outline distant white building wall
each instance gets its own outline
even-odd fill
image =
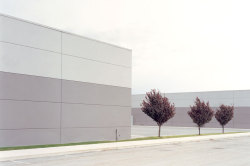
[[[194,126],[190,117],[188,116],[187,111],[190,110],[190,106],[194,104],[196,97],[198,97],[202,100],[209,101],[211,107],[215,109],[222,104],[235,106],[235,115],[233,119],[226,127],[239,128],[250,128],[250,90],[233,90],[231,91],[222,91],[200,92],[196,92],[174,93],[163,93],[162,95],[168,97],[170,101],[174,103],[176,107],[176,114],[174,118],[169,121],[166,125],[175,126]],[[134,125],[156,125],[155,122],[144,114],[140,109],[140,105],[145,96],[143,93],[138,95],[132,95],[132,114],[134,118]],[[208,127],[220,127],[217,121],[213,118],[211,122],[206,125]]]

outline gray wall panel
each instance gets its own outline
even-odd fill
[[[187,113],[189,110],[189,108],[185,108],[179,107],[181,108],[176,108],[176,113],[174,117],[172,118],[175,124],[176,123],[181,123],[179,122],[184,123],[192,123],[192,121],[190,117],[189,117]]]
[[[131,113],[132,111],[133,120],[133,124],[136,125],[143,124],[145,122],[149,122],[153,121],[153,120],[142,112],[140,108],[132,108],[132,109]]]
[[[248,125],[250,129],[250,107],[236,107],[235,110],[235,117],[234,115],[235,123],[236,127],[237,125],[242,123],[243,124],[248,124]]]
[[[250,128],[250,124],[248,123],[243,123],[237,124],[237,123],[233,126],[236,128],[249,129]]]
[[[118,131],[118,140],[129,139],[131,134],[130,127],[112,127],[108,128],[72,128],[62,129],[62,143],[79,142],[83,142],[96,140],[97,141],[112,140],[116,140],[116,128]]]
[[[105,127],[126,126],[130,126],[131,121],[130,116],[131,114],[130,107],[109,106],[97,105],[74,104],[73,104],[63,104],[62,107],[62,127]]]
[[[98,104],[109,105],[130,106],[131,104],[131,90],[130,88],[126,88],[114,86],[111,86],[96,84],[87,83],[75,81],[71,81],[63,80],[62,85],[63,89],[62,94],[62,102],[79,103]]]
[[[42,144],[59,143],[57,129],[60,130],[61,124],[66,132],[66,142],[90,141],[103,139],[107,140],[114,139],[112,133],[115,128],[119,128],[120,135],[120,139],[127,139],[131,135],[129,130],[131,123],[131,109],[130,104],[131,100],[131,88],[126,88],[102,85],[62,80],[63,85],[61,89],[61,80],[43,77],[17,74],[4,72],[0,72],[0,131],[1,142],[0,146],[10,146],[25,145]],[[83,135],[76,132],[83,127],[91,127],[86,130],[91,133],[90,136]],[[20,134],[21,140],[11,139],[7,139],[9,136],[18,137]],[[61,107],[61,90],[64,92],[63,102]],[[40,139],[36,139],[37,132]],[[47,132],[46,129],[54,132]],[[51,140],[46,138],[51,136]],[[83,105],[77,102],[83,102]],[[114,128],[111,132],[110,128]],[[62,134],[62,139],[65,139]]]
[[[23,101],[4,100],[0,100],[0,129],[14,129],[35,128],[59,128],[60,126],[60,103],[39,102]]]
[[[61,98],[61,82],[59,79],[55,79],[43,77],[33,76],[18,74],[4,72],[0,72],[0,99],[7,99],[24,100],[43,101],[60,102]]]
[[[60,142],[60,129],[21,129],[19,130],[0,130],[0,147],[19,146],[33,145],[50,144],[59,144]]]

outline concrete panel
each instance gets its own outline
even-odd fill
[[[229,99],[233,98],[234,94],[234,91],[213,91],[211,92],[201,92],[202,98],[208,100],[223,99]]]
[[[199,98],[203,101],[207,102],[209,101],[210,106],[213,107],[217,107],[222,104],[231,105],[235,104],[234,103],[234,99],[233,98],[225,99],[211,99]],[[175,104],[176,107],[189,107],[195,103],[195,98],[179,99],[175,99],[171,98],[173,99],[169,99],[170,102]],[[138,100],[140,99],[136,100],[132,100],[132,107],[134,108],[138,108],[142,102],[142,100]],[[238,100],[239,102],[237,103],[241,104],[241,103],[247,106],[248,103],[246,99],[242,100]]]
[[[59,128],[60,126],[60,103],[39,102],[23,101],[4,100],[0,100],[0,129],[14,129],[35,128]]]
[[[238,99],[250,98],[250,90],[240,90],[238,91],[234,91],[234,98],[236,99],[240,98]]]
[[[132,95],[132,107],[135,108],[139,108],[142,106],[140,106],[143,100],[145,100],[146,95],[144,94],[140,94],[138,95]],[[163,93],[162,95],[164,95]]]
[[[175,104],[176,107],[190,107],[188,106],[193,105],[196,98],[198,95],[202,100],[200,93],[190,93],[192,94],[186,93],[183,94],[179,93],[164,93],[162,95],[168,98],[170,102]],[[144,93],[143,95],[133,95],[132,98],[132,106],[133,108],[137,108],[141,106],[140,105],[145,98],[145,97]]]
[[[145,94],[141,94],[143,95],[132,95],[132,101],[143,101],[141,100],[145,99]]]
[[[233,106],[234,104],[234,99],[233,98],[230,98],[226,99],[206,99],[203,101],[207,102],[208,101],[211,107],[219,107],[221,104]]]
[[[234,127],[234,128],[245,129],[249,129],[250,128],[250,124],[248,123],[239,123],[241,124],[236,123]]]
[[[174,117],[173,116],[173,120],[174,124],[189,123],[192,123],[192,120],[187,113],[190,109],[187,107],[183,107],[185,108],[176,108],[176,113]]]
[[[177,107],[175,116],[171,119],[165,124],[163,125],[170,126],[175,126],[192,127],[197,125],[193,123],[193,122],[189,115],[186,113],[191,109],[188,107]],[[133,120],[134,125],[153,125],[153,126],[157,125],[151,118],[146,115],[138,108],[132,108],[132,112]],[[205,127],[214,127],[218,128],[222,127],[220,125],[215,118],[214,116],[211,121],[209,123],[205,124]],[[233,118],[226,126],[226,127],[231,128],[233,128],[235,123],[235,118]],[[238,108],[236,109],[240,109],[242,108]],[[216,109],[214,108],[213,108],[214,110]],[[235,116],[237,116],[236,114]]]
[[[31,75],[47,77],[56,78],[61,78],[61,55],[57,53],[50,52],[37,49],[30,48],[12,44],[0,42],[0,71],[15,73]]]
[[[131,109],[132,108],[128,107],[110,106],[96,105],[72,104],[62,104],[62,127],[66,128],[73,127],[109,127],[130,126],[131,122],[130,116],[131,114]]]
[[[172,126],[174,122],[173,119],[174,118],[172,118],[168,120],[166,124],[168,126]]]
[[[201,99],[202,99],[202,93],[200,92],[187,92],[185,93],[164,93],[164,96],[170,99],[177,100],[175,99],[179,100],[183,100],[187,99],[191,100],[189,99],[195,100],[197,96],[198,97]]]
[[[131,50],[129,50],[121,48],[107,44],[93,40],[78,36],[70,34],[62,33],[62,52],[63,54],[72,55],[88,59],[104,62],[119,65],[130,67],[131,67],[132,63],[132,54]]]
[[[191,107],[189,106],[194,105],[195,99],[195,98],[190,99],[192,98],[188,99],[169,99],[170,102],[175,104],[175,107]]]
[[[43,26],[6,16],[0,14],[0,147],[7,146],[13,146],[60,143],[61,139],[65,142],[105,140],[115,140],[116,136],[116,129],[118,129],[118,139],[126,139],[130,138],[131,115],[131,50],[121,48],[74,35],[64,34],[64,38],[62,42],[62,32]],[[69,55],[62,55],[62,48],[64,53]],[[61,48],[62,43],[64,47]]]
[[[0,99],[9,99],[22,100],[43,101],[47,101],[60,102],[61,100],[61,81],[62,80],[43,77],[32,76],[19,74],[8,73],[4,72],[0,72]]]
[[[220,128],[221,127],[219,123],[215,118],[214,116],[210,122],[205,124],[204,127],[218,128]]]
[[[142,109],[136,108],[132,108],[133,124],[136,125],[140,125],[149,124],[146,122],[153,122],[155,125],[155,122],[149,117],[144,113],[140,110]]]
[[[233,103],[233,91],[227,91],[223,92],[199,92],[181,93],[168,93],[164,95],[169,98],[171,102],[174,102],[177,108],[178,107],[189,107],[189,106],[194,104],[196,97],[199,97],[201,100],[206,102],[209,101],[210,105],[210,106],[214,106],[216,107],[220,105],[221,104],[225,104],[232,105]]]
[[[63,79],[67,80],[71,80],[85,82],[100,84],[118,86],[131,88],[131,69],[118,66],[92,61],[87,60],[80,58],[73,57],[71,56],[63,55],[62,66],[62,71],[63,71],[62,75]]]
[[[237,107],[250,107],[250,98],[235,98],[234,101],[234,106]]]
[[[151,118],[141,111],[141,109],[137,108],[132,108],[133,124],[136,125],[145,125],[154,126],[158,124]],[[173,118],[169,120],[168,121],[168,122],[163,125],[167,125],[169,126],[173,124]]]
[[[233,98],[223,99],[211,99],[213,98],[209,99],[203,98],[201,99],[200,97],[201,101],[209,102],[209,105],[212,107],[217,107],[222,104],[231,105],[235,104],[234,103],[234,102]],[[195,103],[195,98],[191,98],[189,99],[171,99],[169,100],[170,102],[175,104],[176,107],[189,107]]]
[[[235,124],[236,126],[242,124],[248,124],[246,123],[250,124],[250,107],[235,107],[234,116]]]
[[[183,127],[195,126],[190,118],[186,112],[190,109],[189,106],[194,104],[195,96],[201,97],[199,98],[205,102],[209,101],[210,105],[216,113],[216,107],[222,104],[231,105],[235,105],[235,113],[234,117],[225,127],[232,128],[250,128],[249,124],[250,114],[250,90],[243,90],[241,91],[228,91],[206,92],[202,92],[180,93],[169,93],[164,95],[170,98],[170,102],[174,102],[176,107],[176,114],[174,118],[170,120],[167,125],[178,126],[185,126]],[[139,105],[144,97],[144,95],[134,95],[132,98],[132,113],[135,125],[157,125],[151,121],[149,118],[139,112],[133,110],[139,109]],[[209,127],[213,127],[220,128],[221,126],[217,121],[214,116],[211,121],[204,126]]]
[[[62,102],[78,103],[95,104],[110,105],[127,106],[131,106],[131,89],[127,88],[112,86],[96,84],[88,83],[73,81],[69,81],[63,80],[62,85]]]
[[[203,127],[216,128],[221,128],[221,126],[218,121],[214,118],[212,119],[214,120],[210,120],[212,121],[204,125],[206,126]],[[233,122],[233,118],[225,127],[228,128],[234,128]]]
[[[188,127],[195,126],[195,123],[194,125],[192,120],[187,113],[190,109],[189,107],[177,107],[176,109],[176,113],[174,117],[173,118],[173,122],[169,125],[174,126],[179,126]]]
[[[0,147],[22,146],[31,145],[53,144],[59,144],[60,142],[60,129],[23,129],[21,130],[0,130]]]
[[[141,104],[143,100],[133,100],[132,98],[132,108],[140,108],[141,106]]]
[[[118,135],[117,133],[118,140],[130,139],[131,130],[130,132],[131,128],[129,127],[111,127],[109,128],[72,128],[62,129],[62,143],[80,142],[95,141],[114,140],[116,140],[116,128],[117,130]]]
[[[38,48],[52,51],[57,52],[61,52],[61,32],[57,31],[37,25],[23,21],[12,18],[6,16],[0,15],[0,41],[2,41],[23,45]]]
[[[134,125],[148,126],[157,126],[157,123],[151,120],[149,121],[139,121],[135,120],[134,122],[135,124]]]

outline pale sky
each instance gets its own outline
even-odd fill
[[[181,92],[200,91],[229,90],[250,89],[250,0],[0,0],[0,13],[6,14],[21,18],[81,35],[128,48],[133,49],[132,90],[133,94],[144,93],[154,88],[158,89],[162,92]]]

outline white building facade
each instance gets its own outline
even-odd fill
[[[176,108],[176,115],[165,124],[169,126],[177,126],[190,127],[195,126],[191,119],[187,113],[190,109],[190,106],[194,104],[196,97],[198,97],[205,102],[209,102],[211,107],[216,111],[216,110],[221,104],[235,106],[234,117],[225,127],[232,128],[245,128],[250,129],[250,90],[233,90],[231,91],[222,91],[200,92],[173,93],[164,93],[162,94],[170,100],[170,102],[174,103]],[[140,105],[145,97],[145,94],[141,94],[137,95],[132,95],[132,107],[133,125],[156,125],[156,123],[150,118],[141,111]],[[218,123],[214,117],[209,123],[204,126],[208,127],[220,127],[219,123]]]
[[[127,139],[130,138],[131,119],[131,75],[132,51],[127,49],[66,32],[49,27],[37,24],[5,15],[0,15],[0,147],[26,145],[49,144],[54,144],[103,140]]]

